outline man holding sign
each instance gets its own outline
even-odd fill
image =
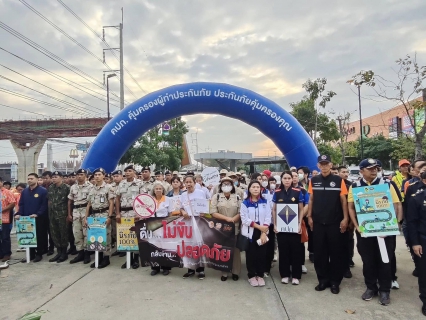
[[[400,202],[395,189],[391,184],[387,184],[383,179],[377,177],[378,167],[379,165],[375,159],[364,159],[359,164],[360,172],[363,178],[352,185],[349,190],[348,197],[349,214],[357,232],[357,247],[363,262],[363,274],[367,288],[362,297],[363,300],[370,301],[375,295],[380,294],[379,303],[387,306],[390,302],[390,293],[392,278],[391,264],[389,262],[392,258],[393,253],[391,239],[385,235],[396,234],[393,232],[387,232],[394,226],[398,231],[398,225],[394,217],[397,210],[397,204]],[[370,199],[379,193],[372,186],[386,185],[391,197],[384,196],[379,199],[376,196],[373,211],[364,212],[362,208],[366,206],[365,202],[361,195],[371,192]],[[383,241],[383,236],[385,245],[382,249],[379,243]],[[381,231],[383,228],[382,237],[376,237]],[[371,219],[363,219],[367,213]],[[394,210],[389,210],[388,206],[392,206]],[[380,251],[385,249],[388,254]],[[384,226],[378,229],[377,225]],[[355,205],[355,199],[357,202],[357,208]],[[394,204],[388,204],[389,201]],[[388,256],[388,259],[382,259]]]

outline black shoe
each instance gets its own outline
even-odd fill
[[[71,255],[75,255],[78,254],[78,251],[77,251],[75,246],[72,246],[68,249],[67,254]]]
[[[422,313],[425,317],[426,315],[426,305],[425,303],[422,307]]]
[[[103,252],[99,252],[98,269],[103,259]],[[90,268],[95,268],[95,262],[93,262],[90,266]]]
[[[333,294],[339,294],[340,290],[339,286],[337,285],[331,285],[330,290]]]
[[[183,275],[183,279],[186,279],[195,275],[195,273],[193,270],[192,272],[188,272]]]
[[[127,263],[126,261],[123,265],[122,263],[121,269],[126,269],[127,267]]]
[[[379,292],[379,304],[386,306],[390,304],[390,293],[388,292]]]
[[[105,258],[104,256],[101,262],[98,266],[99,270],[100,269],[107,267],[109,264],[110,266],[110,260],[109,256],[105,256]]]
[[[315,287],[316,292],[317,291],[323,291],[327,289],[327,288],[331,286],[327,283],[321,283],[319,284]]]
[[[118,256],[121,257],[125,257],[126,256],[126,252],[120,252]]]
[[[198,279],[201,280],[205,279],[205,273],[204,272],[200,272],[198,275]]]
[[[57,256],[56,254],[53,258],[49,259],[49,262],[55,262],[60,258],[62,253],[62,249],[58,248],[57,251]]]
[[[35,263],[40,262],[42,260],[42,256],[40,255],[36,255],[33,261]]]
[[[117,251],[115,251],[115,252],[110,255],[112,256],[116,256],[120,255],[121,252]]]
[[[60,263],[61,263],[69,259],[68,258],[67,250],[66,248],[62,248],[62,252],[60,258],[55,262]]]
[[[232,280],[237,281],[239,280],[239,276],[235,274],[232,274]]]
[[[355,264],[352,259],[349,264],[349,267],[353,268],[355,265]]]
[[[90,253],[90,252],[86,250],[85,252],[84,250],[84,264],[89,264],[91,262]]]
[[[155,269],[154,268],[151,272],[151,276],[154,276],[158,274],[159,272],[160,274],[160,271]]]
[[[310,252],[309,257],[310,262],[314,263],[314,255],[315,254],[311,253]]]
[[[374,290],[366,289],[366,290],[362,296],[362,299],[366,301],[370,301],[374,296],[377,296],[378,292]]]
[[[419,276],[417,268],[415,268],[412,273],[413,276],[415,277],[419,277]]]
[[[163,270],[163,275],[166,276],[170,274],[170,270]]]
[[[138,266],[140,266],[138,262],[135,262],[131,265],[132,269],[136,269],[140,267]]]
[[[70,259],[70,264],[78,263],[79,262],[84,261],[85,257],[85,254],[83,250],[82,250],[78,252],[78,255],[71,260]]]
[[[228,277],[226,276],[221,276],[221,281],[227,281]]]
[[[49,248],[47,252],[47,256],[50,256],[54,254],[54,248]]]
[[[132,268],[135,269],[139,268],[140,264],[139,266],[139,254],[135,254],[133,255]]]
[[[350,270],[351,269],[347,269],[347,270],[343,275],[344,278],[352,278],[352,274]]]

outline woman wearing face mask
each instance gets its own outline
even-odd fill
[[[305,166],[302,166],[297,169],[297,171],[299,180],[302,186],[305,190],[307,190],[309,185],[309,176],[310,172],[309,168]]]
[[[232,178],[228,177],[222,179],[218,189],[219,193],[213,196],[210,208],[210,212],[214,218],[226,221],[227,222],[235,224],[235,235],[239,234],[240,214],[241,198],[236,193]],[[241,269],[241,257],[239,248],[234,247],[232,279],[236,282],[238,280]],[[226,281],[228,277],[228,273],[222,271],[221,281]]]
[[[187,175],[184,180],[184,182],[187,191],[181,194],[180,199],[181,207],[180,211],[182,216],[186,219],[190,219],[191,216],[202,216],[209,212],[199,212],[194,209],[190,201],[197,199],[204,199],[205,195],[204,192],[199,189],[196,189],[195,184],[196,186],[195,177],[191,175]],[[198,267],[196,270],[192,269],[188,269],[188,272],[183,275],[183,278],[186,279],[195,275],[195,272],[198,272],[198,279],[202,280],[205,279],[204,267]]]
[[[163,185],[160,181],[155,181],[152,188],[151,194],[154,198],[156,202],[157,208],[155,212],[155,217],[168,217],[169,213],[169,202],[168,199],[170,198],[165,196],[165,189]],[[155,276],[159,273],[161,268],[163,271],[163,275],[166,276],[170,273],[171,268],[164,266],[155,266],[157,267],[152,266],[151,276]]]
[[[273,199],[274,204],[273,209],[273,217],[274,225],[277,225],[277,204],[297,204],[299,213],[298,229],[298,233],[279,232],[276,228],[274,230],[277,235],[279,255],[279,271],[282,279],[281,282],[288,285],[290,274],[292,277],[292,285],[298,285],[302,274],[302,270],[300,262],[301,250],[301,229],[302,217],[303,207],[304,197],[300,189],[292,187],[293,181],[292,174],[290,171],[286,171],[281,174],[282,188],[274,194]]]
[[[266,256],[266,244],[268,240],[269,225],[271,224],[271,208],[267,200],[262,195],[260,181],[251,181],[248,187],[248,197],[242,202],[240,210],[241,220],[242,224],[241,229],[241,234],[249,238],[249,243],[248,248],[246,251],[246,263],[250,285],[256,287],[265,285],[264,276],[265,269],[264,271]]]

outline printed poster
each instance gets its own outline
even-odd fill
[[[103,217],[88,217],[87,220],[88,227],[87,230],[87,251],[106,251],[107,243],[107,230],[106,228],[107,218]]]
[[[363,237],[385,236],[394,235],[400,235],[398,223],[388,184],[382,184],[376,185],[358,187],[353,189],[354,204],[359,226]]]
[[[277,203],[277,228],[276,226],[278,232],[293,233],[298,233],[299,225],[298,204],[281,204]]]
[[[134,218],[121,218],[121,223],[117,223],[116,227],[117,229],[117,251],[138,251],[138,241],[135,232],[129,230],[135,226]]]
[[[222,220],[204,217],[191,217],[189,220],[179,216],[172,216],[164,218],[150,218],[136,222],[136,234],[138,238],[141,264],[145,266],[164,266],[196,269],[199,267],[209,267],[214,269],[228,272],[232,272],[233,257],[233,253],[235,245],[235,225]]]
[[[181,204],[180,200],[180,196],[179,195],[177,196],[170,197],[168,198],[169,204],[169,212],[171,212],[174,216],[175,214],[179,215],[180,213]]]
[[[16,225],[18,246],[26,248],[33,248],[37,247],[36,224],[36,218],[31,218],[27,216],[21,216],[19,220],[17,220]]]

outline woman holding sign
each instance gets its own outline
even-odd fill
[[[282,186],[280,190],[275,193],[272,200],[273,204],[273,218],[275,227],[274,231],[277,235],[279,255],[279,271],[282,279],[281,282],[288,285],[290,274],[292,277],[292,285],[298,285],[302,274],[302,266],[300,262],[301,250],[301,224],[303,217],[303,210],[304,196],[300,189],[292,187],[293,183],[292,172],[286,171],[281,174],[281,180]]]
[[[153,185],[153,190],[152,188],[151,194],[154,198],[156,202],[156,206],[155,217],[168,217],[169,213],[169,198],[165,196],[165,190],[164,186],[160,181],[156,181]],[[150,275],[154,276],[158,274],[162,268],[163,272],[163,275],[167,276],[170,272],[171,268],[164,266],[159,266],[155,267],[151,267],[152,270]]]
[[[194,208],[190,201],[194,200],[205,199],[205,195],[203,191],[195,188],[196,180],[195,182],[195,177],[191,175],[187,175],[184,180],[184,182],[187,191],[183,193],[180,197],[181,207],[180,211],[182,216],[186,219],[190,219],[191,216],[199,216],[204,214],[208,212],[199,212]],[[205,278],[204,267],[198,267],[196,270],[188,269],[188,272],[183,275],[183,278],[186,279],[195,275],[195,272],[198,272],[198,279],[202,280]]]
[[[233,181],[229,176],[222,179],[218,188],[219,192],[213,196],[210,208],[210,212],[214,218],[235,224],[235,234],[237,235],[239,231],[239,228],[241,199],[236,193]],[[239,248],[234,247],[232,278],[234,281],[238,281],[241,268],[241,257]],[[221,281],[226,281],[228,276],[228,272],[222,272]]]
[[[268,240],[269,225],[271,224],[271,208],[267,199],[262,195],[261,190],[262,187],[259,181],[255,180],[256,181],[251,181],[248,188],[247,197],[241,204],[240,213],[242,223],[241,234],[249,239],[246,254],[246,264],[248,273],[249,283],[254,287],[261,286],[265,286],[264,276],[266,255],[266,247],[265,245]]]
[[[172,190],[169,191],[166,196],[170,198],[169,201],[169,209],[172,215],[180,215],[180,195],[184,192],[181,190],[182,184],[182,183],[179,177],[176,176],[171,179],[171,182]]]

